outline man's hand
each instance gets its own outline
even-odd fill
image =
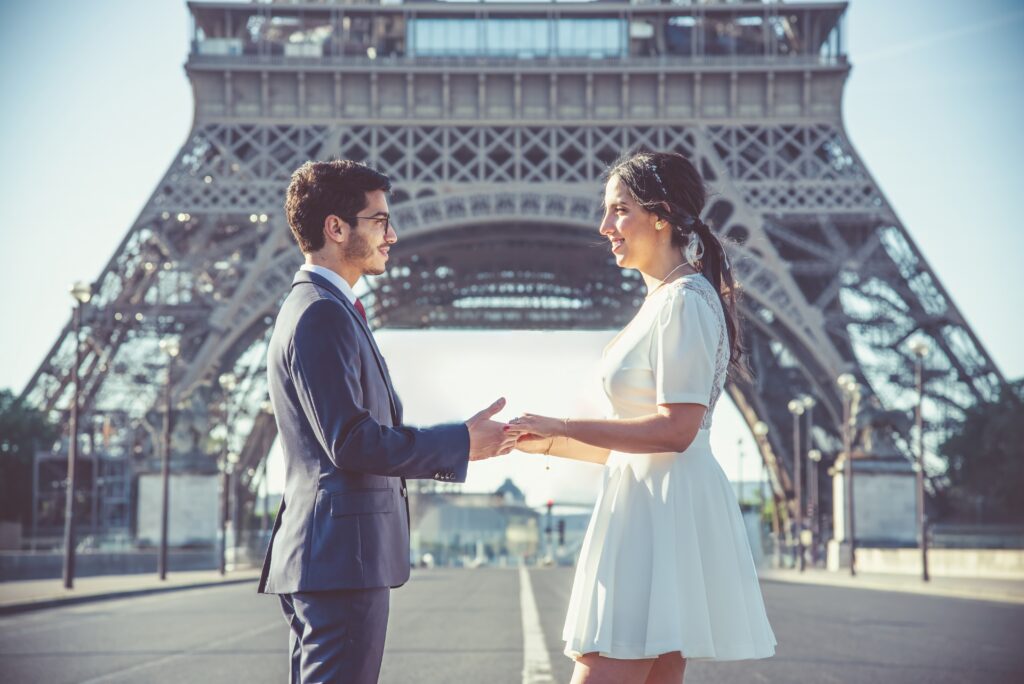
[[[483,460],[498,455],[508,454],[515,446],[516,436],[505,432],[505,424],[490,419],[505,407],[505,398],[500,398],[488,407],[479,412],[465,422],[469,432],[470,440],[469,461]]]

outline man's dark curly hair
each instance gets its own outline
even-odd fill
[[[353,217],[359,214],[367,205],[366,193],[379,190],[387,192],[391,189],[390,179],[385,175],[361,163],[349,160],[332,160],[328,161],[308,161],[293,172],[286,196],[285,209],[288,222],[294,236],[303,253],[313,253],[323,248],[325,241],[323,230],[326,217],[333,214],[354,226]]]

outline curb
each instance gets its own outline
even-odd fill
[[[148,595],[253,582],[257,581],[258,577],[235,578],[176,585],[150,587],[98,593],[47,598],[0,604],[0,616],[12,615],[54,608],[102,601],[136,597]]]
[[[855,589],[941,597],[1015,604],[1024,604],[1024,594],[1018,593],[950,588],[931,586],[905,585],[893,585],[869,580],[845,581],[831,581],[827,578],[805,577],[791,577],[773,572],[759,573],[759,579],[766,582],[823,586],[838,588]]]

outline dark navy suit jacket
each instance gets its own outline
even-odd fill
[[[402,426],[402,407],[395,394],[386,365],[363,318],[337,288],[317,274],[299,271],[277,318],[268,353],[268,382],[286,467],[285,492],[263,568],[259,591],[272,594],[398,586],[406,582],[410,574],[408,498],[405,477],[464,482],[469,452],[469,431],[463,423],[420,429]]]

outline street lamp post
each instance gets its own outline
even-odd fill
[[[219,468],[221,475],[221,497],[219,529],[219,542],[218,565],[219,574],[223,576],[226,572],[226,531],[227,519],[229,514],[228,505],[228,492],[230,473],[229,473],[227,460],[225,455],[221,460]]]
[[[806,430],[803,447],[808,451],[814,448],[813,439],[813,410],[816,405],[816,401],[811,395],[803,395],[801,399],[807,418]],[[807,514],[806,506],[801,514],[803,516]],[[806,478],[802,478],[801,485],[805,484]],[[813,545],[813,537],[812,540],[812,559],[814,554]],[[801,454],[801,463],[803,458],[803,454]],[[812,536],[813,534],[813,521],[812,523]],[[802,560],[801,565],[804,565]]]
[[[73,589],[75,564],[74,497],[75,497],[79,410],[80,398],[79,368],[81,361],[80,329],[81,325],[81,307],[91,299],[92,291],[90,284],[77,281],[70,289],[70,294],[75,300],[73,311],[73,331],[75,355],[72,371],[73,394],[70,410],[70,434],[67,465],[64,544],[63,582],[66,589]]]
[[[553,509],[554,501],[553,499],[549,499],[546,504],[546,526],[545,528],[547,544],[546,542],[547,559],[553,558],[553,544],[552,540],[553,526]]]
[[[927,523],[925,511],[923,425],[923,361],[930,351],[929,345],[923,340],[916,340],[911,345],[911,350],[916,358],[916,375],[917,401],[915,415],[917,438],[917,461],[916,465],[917,503],[917,521],[919,541],[921,556],[922,580],[929,581],[928,556]]]
[[[164,389],[165,411],[163,428],[162,477],[161,532],[158,559],[158,572],[160,581],[166,580],[168,560],[169,501],[170,454],[171,446],[172,416],[172,381],[173,367],[180,350],[178,342],[170,337],[160,340],[159,346],[162,352],[168,357],[167,370],[167,377]]]
[[[810,511],[812,518],[812,565],[816,567],[818,563],[818,546],[820,542],[820,526],[818,465],[822,457],[822,453],[817,449],[810,449],[808,452],[808,457],[810,461],[810,488],[811,502]]]
[[[167,354],[167,381],[164,385],[164,445],[161,463],[161,487],[163,492],[160,507],[160,553],[157,562],[161,580],[167,580],[167,535],[170,516],[171,462],[171,390],[172,374],[174,370],[174,362],[180,350],[177,340],[170,338],[166,338],[160,341],[160,350]]]
[[[742,466],[743,462],[743,439],[739,438],[737,441],[737,458],[739,475],[738,476],[738,497],[740,506],[742,512],[744,488],[743,477],[743,470]]]
[[[843,420],[842,431],[844,462],[844,488],[846,503],[846,522],[849,535],[850,571],[851,577],[856,575],[855,561],[856,541],[855,535],[853,470],[852,461],[852,425],[859,407],[860,393],[859,385],[854,376],[848,373],[844,373],[836,380],[843,394]]]
[[[221,575],[225,575],[226,569],[227,539],[227,523],[229,516],[229,492],[231,473],[231,466],[229,460],[229,451],[228,436],[230,432],[230,395],[237,385],[237,378],[233,373],[227,372],[219,376],[218,381],[223,391],[223,408],[225,433],[223,442],[220,466],[221,476],[221,503],[219,539],[219,551],[218,568]]]
[[[805,411],[802,399],[794,399],[789,402],[787,408],[793,416],[793,447],[795,482],[795,529],[797,556],[797,563],[799,571],[803,572],[805,568],[803,543],[802,538],[803,516],[802,467],[802,453],[800,441],[800,418]]]
[[[234,451],[229,451],[227,456],[229,465],[230,503],[230,527],[232,534],[232,549],[235,555],[242,542],[242,510],[239,493],[239,487],[241,480],[241,471],[239,465],[240,455]]]
[[[777,500],[774,496],[774,489],[773,491],[773,514],[772,523],[774,544],[773,557],[773,562],[775,567],[781,567],[781,562],[780,513],[778,509]],[[764,441],[769,431],[769,427],[764,421],[757,421],[752,428],[758,447],[762,454],[762,458],[764,458],[765,448]],[[767,474],[767,463],[765,462],[765,470]],[[770,479],[767,484],[771,490]]]
[[[260,487],[262,490],[262,497],[260,517],[260,530],[261,538],[265,536],[269,526],[269,489],[267,481],[267,460],[265,457],[261,463],[260,474]]]
[[[262,461],[262,479],[263,495],[261,521],[261,536],[264,538],[269,527],[269,495],[268,468],[268,458],[264,457]],[[270,401],[266,400],[261,405],[261,410],[269,416],[273,416],[273,407]]]

